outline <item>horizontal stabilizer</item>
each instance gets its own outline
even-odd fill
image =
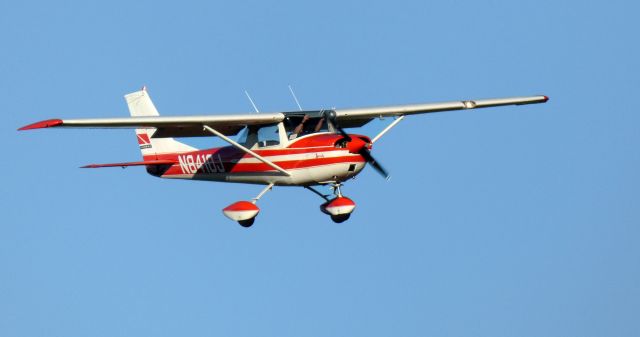
[[[93,168],[114,167],[121,167],[123,168],[131,166],[135,166],[158,165],[171,165],[176,163],[176,161],[170,160],[145,160],[147,161],[131,162],[116,163],[100,164],[92,164],[80,167],[83,168]]]

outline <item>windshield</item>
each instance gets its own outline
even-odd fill
[[[323,118],[320,117],[312,118],[305,116],[292,116],[287,119],[285,124],[285,128],[287,135],[290,140],[309,134],[319,132],[328,132],[329,130],[327,121]]]

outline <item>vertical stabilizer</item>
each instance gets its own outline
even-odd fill
[[[156,128],[143,128],[135,130],[139,146],[142,153],[143,159],[156,159],[156,154],[176,153],[196,151],[197,149],[183,143],[179,142],[172,138],[153,138],[153,134],[156,132]],[[148,93],[145,86],[142,90],[125,95],[125,97],[130,113],[132,117],[143,117],[160,116]]]

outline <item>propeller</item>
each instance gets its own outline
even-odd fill
[[[369,149],[366,145],[362,147],[358,150],[358,154],[360,154],[371,166],[375,170],[387,180],[391,177],[388,172],[372,155]],[[351,136],[347,134],[345,130],[337,124],[336,113],[332,110],[328,110],[330,111],[325,111],[324,115],[327,120],[331,122],[331,123],[344,138],[347,142],[351,142],[352,140]]]

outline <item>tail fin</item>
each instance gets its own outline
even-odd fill
[[[156,132],[156,128],[144,128],[135,130],[137,138],[142,154],[144,160],[152,160],[156,159],[158,154],[173,153],[196,151],[197,149],[183,143],[177,141],[172,138],[153,138],[153,134]],[[125,95],[129,110],[132,117],[160,116],[158,112],[150,98],[145,87],[142,90]]]

